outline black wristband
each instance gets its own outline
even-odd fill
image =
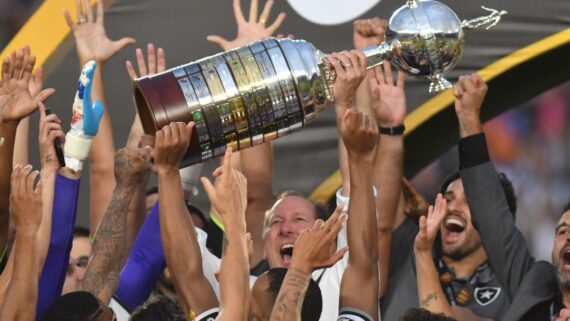
[[[381,134],[393,136],[399,136],[403,134],[405,130],[405,127],[402,123],[401,125],[394,127],[379,127],[379,133]]]

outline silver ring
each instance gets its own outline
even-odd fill
[[[259,21],[260,24],[264,26],[266,25],[267,19],[265,18],[260,18]]]
[[[80,17],[77,22],[77,25],[79,25],[83,24],[87,22],[87,19],[84,17]]]

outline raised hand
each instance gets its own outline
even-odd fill
[[[454,85],[453,89],[453,93],[455,97],[455,110],[459,121],[461,138],[481,132],[480,115],[480,110],[488,89],[487,85],[479,75],[475,74],[472,74],[467,76],[461,76],[457,84]]]
[[[286,17],[286,13],[280,13],[273,23],[268,28],[266,26],[274,1],[272,0],[268,0],[265,5],[261,14],[258,19],[258,8],[259,0],[251,0],[249,16],[249,20],[246,20],[241,9],[240,0],[233,0],[233,5],[234,13],[238,29],[236,39],[229,41],[217,35],[211,35],[207,37],[207,40],[212,42],[221,47],[224,51],[232,49],[260,40],[270,37],[281,25]]]
[[[36,60],[35,56],[31,55],[29,47],[25,47],[14,53],[9,57],[4,58],[2,65],[2,80],[0,84],[0,97],[4,97],[0,101],[3,101],[0,118],[2,122],[12,122],[17,123],[22,119],[28,116],[35,111],[39,102],[45,100],[55,92],[53,88],[42,90],[40,85],[39,90],[32,77],[32,72]],[[30,87],[33,84],[34,93],[30,93]]]
[[[100,64],[104,64],[112,57],[128,45],[135,43],[133,38],[126,37],[116,41],[109,40],[104,27],[104,15],[103,0],[98,0],[96,14],[94,12],[89,0],[76,0],[77,5],[76,7],[78,20],[75,24],[72,19],[68,9],[64,9],[64,16],[68,25],[72,31],[76,42],[76,47],[80,62],[82,66],[88,61],[93,60]]]
[[[32,166],[28,165],[24,167],[18,164],[14,169],[11,176],[10,210],[12,218],[14,219],[15,226],[17,233],[23,233],[27,235],[35,235],[39,228],[42,218],[42,202],[41,181],[34,187],[34,182],[39,173],[38,171],[32,171]]]
[[[114,170],[117,187],[135,188],[137,186],[143,181],[150,170],[151,166],[150,159],[151,161],[151,154],[150,149],[144,148],[122,148],[117,151],[115,155],[115,163]]]
[[[148,68],[144,58],[143,51],[139,48],[136,49],[137,66],[139,70],[139,74],[137,74],[133,65],[132,61],[126,61],[126,67],[129,75],[132,80],[141,77],[153,75],[165,71],[166,67],[166,60],[164,51],[162,48],[158,48],[158,50],[155,50],[155,46],[150,43],[147,46],[147,54]]]
[[[347,108],[344,112],[337,120],[340,134],[347,149],[349,160],[358,161],[365,160],[370,161],[374,161],[376,152],[376,148],[379,134],[376,126],[370,117],[361,112],[358,111],[354,108]]]
[[[222,216],[225,224],[230,224],[229,219],[231,222],[243,224],[243,228],[245,228],[245,212],[247,205],[247,181],[243,175],[238,171],[232,168],[231,164],[232,154],[231,148],[228,148],[223,158],[222,165],[214,171],[213,176],[217,178],[215,186],[211,183],[209,179],[205,177],[200,178],[202,183],[210,201],[215,210]]]
[[[419,226],[420,228],[415,240],[415,252],[431,252],[433,244],[441,226],[441,224],[446,215],[447,204],[446,200],[442,196],[442,194],[438,194],[436,199],[435,206],[429,206],[427,218],[424,216],[420,216]]]
[[[352,101],[356,90],[366,75],[366,57],[359,51],[354,50],[350,52],[345,51],[340,53],[334,53],[327,57],[328,62],[331,64],[335,71],[336,75],[333,91],[337,113],[337,118],[346,109],[352,107]]]
[[[361,49],[369,47],[375,45],[377,46],[383,42],[385,37],[385,31],[389,23],[386,20],[376,17],[371,19],[367,19],[355,20],[353,26],[353,40],[355,49]]]
[[[190,141],[194,125],[194,121],[187,124],[180,122],[173,122],[156,132],[156,136],[154,144],[154,167],[157,172],[173,170],[178,171],[180,163],[188,148]]]
[[[344,254],[348,251],[348,246],[336,251],[336,243],[335,241],[347,218],[347,214],[342,214],[342,207],[338,207],[330,218],[325,222],[319,219],[315,223],[313,227],[300,234],[295,244],[295,249],[293,255],[291,266],[307,273],[311,273],[315,270],[330,267],[343,258]]]
[[[396,85],[394,85],[393,75],[389,61],[384,61],[384,64],[368,71],[368,78],[370,89],[373,95],[372,102],[372,107],[376,115],[378,124],[382,127],[395,127],[403,124],[406,113],[406,99],[404,91],[404,73],[399,72]]]
[[[61,121],[58,116],[54,114],[46,115],[46,108],[44,104],[40,102],[39,105],[40,112],[39,133],[39,138],[40,160],[42,171],[51,170],[56,171],[60,168],[54,144],[54,139],[59,138],[63,145],[65,141],[65,135],[61,127]]]

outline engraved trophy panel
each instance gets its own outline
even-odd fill
[[[308,42],[299,40],[269,38],[258,42],[183,65],[153,76],[139,78],[134,81],[134,96],[145,133],[152,134],[172,121],[195,122],[195,128],[189,149],[181,165],[186,166],[222,155],[228,147],[237,150],[263,143],[299,130],[314,120],[318,113],[333,101],[332,90],[336,76],[330,65],[326,62],[325,55]],[[485,16],[462,22],[449,7],[435,0],[407,0],[406,4],[397,10],[390,19],[385,41],[379,45],[361,50],[367,58],[367,68],[372,68],[389,60],[402,71],[413,76],[430,80],[429,92],[436,92],[452,86],[442,75],[453,68],[461,57],[465,30],[485,26],[489,28],[495,25],[506,12],[483,8],[491,13]]]

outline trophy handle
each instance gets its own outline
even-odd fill
[[[461,26],[463,30],[468,30],[477,28],[482,27],[486,25],[485,29],[489,29],[497,24],[501,19],[503,15],[507,14],[506,10],[499,11],[497,10],[488,8],[482,5],[481,8],[489,12],[490,12],[487,16],[483,16],[469,20],[462,20]]]

